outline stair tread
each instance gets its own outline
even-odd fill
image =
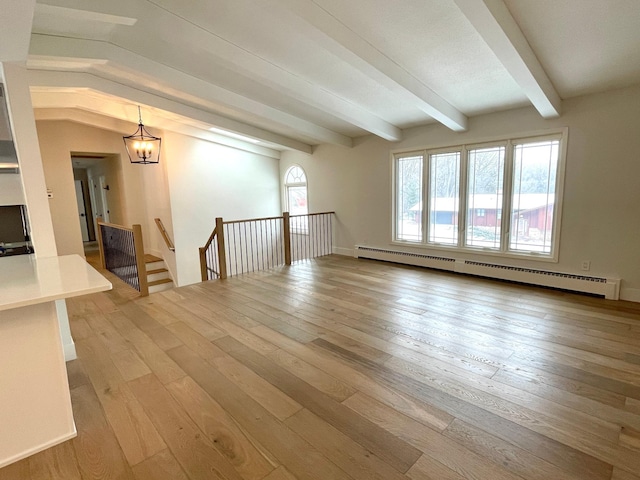
[[[164,268],[157,268],[159,269],[147,270],[147,275],[150,275],[159,273],[168,272],[168,269]]]
[[[166,279],[162,279],[148,282],[148,286],[153,286],[172,282],[172,279],[168,278],[164,278]]]
[[[154,255],[149,254],[145,254],[144,257],[145,264],[146,263],[152,263],[156,262],[163,261],[163,259],[158,257]]]

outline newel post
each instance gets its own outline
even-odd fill
[[[199,256],[200,264],[201,276],[201,280],[204,282],[208,280],[208,276],[206,260],[206,248],[202,247],[199,247]]]
[[[227,268],[226,255],[225,242],[224,223],[222,217],[217,217],[215,221],[216,221],[217,240],[217,245],[219,264],[219,273],[220,279],[227,279]]]
[[[289,212],[283,212],[283,239],[285,262],[286,265],[291,265],[292,261],[291,256],[291,247],[290,224],[290,216]]]
[[[100,264],[102,269],[106,271],[106,260],[104,247],[103,232],[102,223],[99,219],[97,222],[98,231],[96,235],[98,241],[100,257]]]
[[[140,291],[140,296],[149,296],[148,282],[145,259],[142,230],[141,225],[137,224],[132,226],[135,253]]]

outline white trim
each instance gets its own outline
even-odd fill
[[[518,141],[527,138],[550,136],[556,134],[560,134],[564,135],[568,131],[568,127],[557,127],[555,128],[534,130],[510,134],[502,134],[478,137],[473,137],[466,142],[457,144],[443,143],[425,144],[413,147],[409,150],[398,147],[389,151],[392,155],[409,153],[414,152],[422,152],[426,150],[433,151],[440,149],[456,148],[465,146],[480,145],[488,143],[512,140]]]
[[[339,247],[334,246],[332,249],[332,253],[338,255],[340,255],[352,257],[356,257],[356,251],[355,249],[351,249]]]
[[[68,313],[66,306],[66,302],[63,298],[62,300],[56,300],[55,303],[56,312],[60,334],[61,341],[63,348],[65,362],[71,361],[76,359],[77,355],[73,339],[70,328]]]
[[[68,362],[77,359],[77,353],[75,348],[75,344],[76,343],[73,342],[66,344],[63,345],[63,349],[65,362]]]
[[[521,253],[513,252],[503,252],[498,250],[486,248],[460,247],[454,245],[438,244],[434,243],[424,244],[406,241],[406,242],[396,240],[389,242],[392,245],[419,249],[424,250],[433,250],[441,252],[447,251],[450,256],[456,253],[493,256],[504,258],[509,258],[536,261],[550,263],[558,263],[558,259],[533,252],[525,252]]]
[[[621,288],[620,293],[620,299],[623,300],[640,303],[640,289],[628,288]]]

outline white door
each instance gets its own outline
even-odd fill
[[[88,228],[84,197],[83,184],[82,180],[75,180],[75,189],[77,204],[79,215],[79,219],[83,242],[88,242],[89,240]]]
[[[105,176],[99,176],[98,179],[99,183],[99,187],[102,204],[102,216],[104,222],[109,223],[110,221],[107,192],[109,188],[108,183],[107,185]]]
[[[99,184],[96,177],[89,177],[89,188],[92,211],[94,216],[94,226],[96,233],[96,235],[99,230],[97,224],[98,221],[103,221],[102,212],[102,200],[101,195],[99,191]]]

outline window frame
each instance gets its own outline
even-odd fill
[[[558,129],[526,133],[469,143],[415,150],[391,152],[392,194],[392,224],[390,244],[426,249],[446,251],[450,254],[455,252],[511,258],[516,258],[546,262],[558,262],[560,243],[568,136],[568,127]],[[549,141],[559,140],[555,190],[555,198],[553,208],[553,220],[551,228],[551,251],[547,253],[534,251],[519,251],[510,249],[514,164],[514,149],[516,145]],[[469,151],[475,149],[492,147],[505,146],[502,197],[502,211],[500,229],[500,247],[496,248],[467,246],[466,241],[467,234],[466,225],[468,214],[468,189]],[[431,155],[460,152],[458,228],[458,243],[454,245],[429,241],[430,232],[429,228],[430,190],[430,161]],[[397,238],[397,201],[398,179],[397,172],[398,158],[421,155],[423,163],[421,193],[423,201],[421,241],[409,241]]]
[[[398,201],[398,184],[396,180],[398,177],[398,160],[402,158],[418,157],[418,156],[422,157],[423,166],[422,169],[422,185],[424,185],[425,178],[424,157],[425,151],[408,151],[392,155],[392,176],[393,180],[392,189],[392,238],[396,239],[398,234],[397,223]],[[396,240],[400,243],[413,245],[421,245],[424,240],[424,235],[420,241],[404,240]],[[424,208],[425,200],[422,196],[423,208],[421,214],[421,221],[422,227],[424,230],[425,218],[425,210]]]
[[[299,164],[294,164],[289,166],[286,170],[283,178],[284,194],[284,203],[287,209],[286,211],[290,212],[291,210],[289,191],[289,188],[293,187],[294,188],[304,187],[306,192],[305,196],[306,200],[307,216],[309,213],[309,199],[308,178],[305,170]],[[289,174],[294,168],[299,168],[302,172],[304,176],[305,182],[296,182],[288,183],[287,178]]]
[[[294,222],[294,226],[290,224],[290,232],[299,235],[308,235],[309,233],[308,217],[309,213],[309,199],[308,178],[306,172],[303,167],[297,164],[291,164],[286,170],[283,178],[284,196],[284,203],[286,206],[286,211],[294,218],[301,216],[303,217],[300,222]],[[306,214],[301,214],[291,215],[291,210],[289,188],[299,188],[304,186],[305,190],[306,206]],[[288,174],[295,168],[299,168],[304,176],[304,182],[287,182]]]

